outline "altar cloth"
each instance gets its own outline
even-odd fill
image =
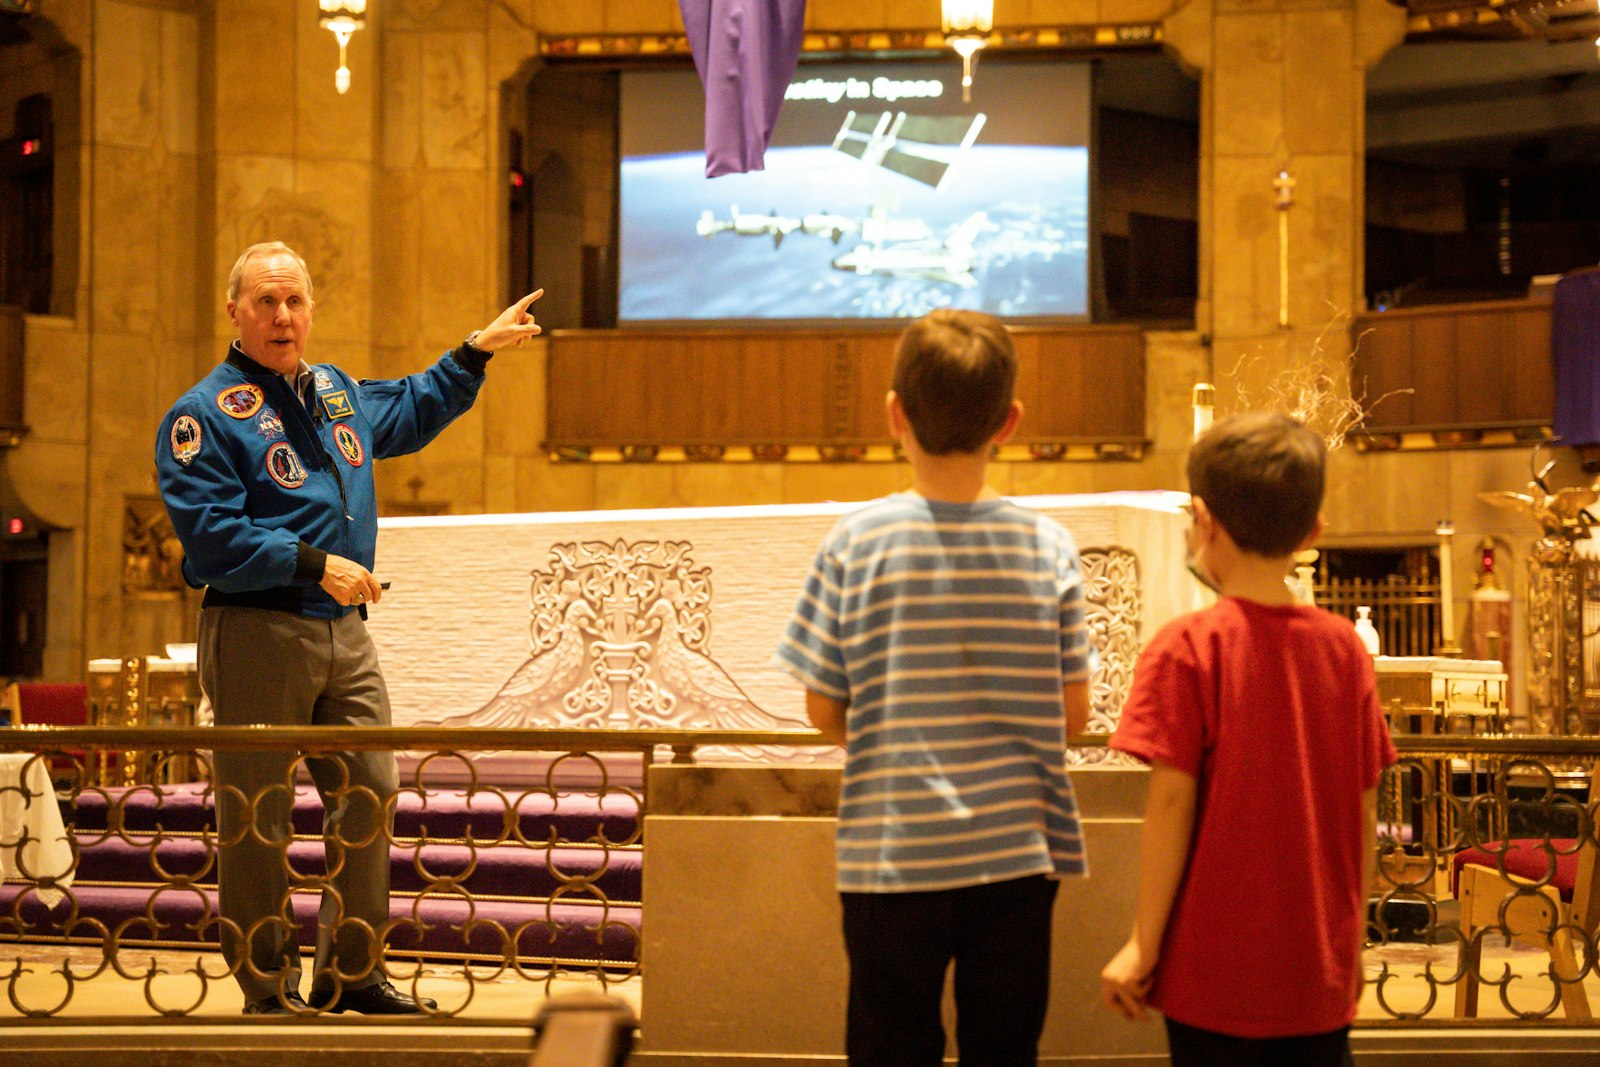
[[[53,908],[65,897],[61,890],[72,885],[75,861],[48,771],[49,759],[29,753],[0,753],[0,881],[26,881],[53,877],[56,888],[38,888],[37,897],[48,907]]]
[[[381,520],[375,574],[392,585],[367,620],[387,678],[395,725],[779,729],[805,726],[803,690],[770,662],[819,544],[839,516],[861,506],[858,502],[791,505],[395,518]],[[1194,606],[1194,585],[1183,565],[1186,493],[1149,492],[1016,498],[1068,527],[1084,555],[1092,618],[1102,658],[1092,730],[1113,728],[1138,649],[1163,622]]]

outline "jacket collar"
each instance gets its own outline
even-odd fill
[[[304,395],[307,382],[312,376],[314,370],[302,359],[294,375],[282,375],[260,364],[244,353],[236,339],[230,346],[225,362],[247,375],[275,377],[285,380],[297,395]]]
[[[230,345],[226,359],[227,363],[236,369],[248,375],[268,377],[282,377],[274,371],[260,364],[244,353],[236,339]]]

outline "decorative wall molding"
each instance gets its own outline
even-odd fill
[[[985,52],[1046,50],[1095,51],[1154,47],[1163,41],[1161,24],[1138,22],[996,28],[989,36]],[[598,61],[645,58],[688,58],[691,50],[684,34],[618,34],[541,37],[539,51],[544,59]],[[852,56],[883,52],[942,52],[950,47],[939,30],[879,30],[810,32],[803,37],[802,54]]]
[[[1548,425],[1527,424],[1506,428],[1475,428],[1393,433],[1355,433],[1346,438],[1358,452],[1404,452],[1491,448],[1525,447],[1534,443],[1554,440],[1553,428]]]
[[[556,463],[748,463],[771,462],[800,463],[881,463],[905,461],[899,445],[844,445],[816,446],[772,444],[768,445],[701,445],[681,446],[629,445],[602,447],[546,446],[548,457]],[[1063,462],[1136,461],[1143,458],[1148,442],[1137,440],[1089,443],[1062,441],[1037,441],[1019,445],[1008,445],[995,450],[993,460],[1003,462]],[[395,507],[393,514],[420,514],[425,512],[407,512]]]

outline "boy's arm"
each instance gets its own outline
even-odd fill
[[[1156,965],[1171,910],[1189,858],[1197,791],[1197,779],[1163,762],[1153,763],[1140,849],[1140,873],[1135,928],[1128,941],[1102,971],[1102,999],[1108,1007],[1130,1019],[1144,1019],[1144,998]]]
[[[1086,731],[1090,712],[1090,700],[1089,685],[1087,681],[1065,683],[1062,690],[1065,715],[1066,732],[1069,737]]]
[[[1360,890],[1358,909],[1356,959],[1352,995],[1358,1006],[1364,982],[1363,956],[1368,928],[1368,900],[1376,879],[1377,817],[1377,788],[1364,790],[1361,796],[1362,835],[1361,840]]]
[[[806,712],[813,726],[829,741],[841,747],[846,745],[846,720],[848,703],[813,689],[806,688]]]

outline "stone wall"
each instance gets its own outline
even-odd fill
[[[181,598],[125,599],[121,591],[123,504],[124,496],[153,493],[152,430],[170,400],[193,379],[202,354],[196,263],[201,220],[197,83],[200,26],[192,4],[46,0],[39,8],[53,38],[76,55],[82,81],[55,96],[58,218],[76,221],[76,232],[64,237],[58,225],[57,255],[66,255],[52,302],[64,315],[29,317],[25,334],[28,354],[25,416],[33,430],[22,446],[0,461],[23,504],[62,532],[52,534],[47,676],[81,678],[86,657],[154,647],[183,634],[174,621],[187,615]]]
[[[125,597],[119,579],[123,498],[153,492],[152,431],[171,400],[214,363],[231,335],[222,307],[225,277],[239,249],[255,239],[285,238],[309,258],[317,287],[315,356],[369,375],[414,371],[498,311],[505,297],[507,126],[534,131],[543,117],[523,113],[539,35],[677,32],[676,0],[385,0],[350,45],[351,92],[333,91],[336,48],[308,0],[42,0],[39,12],[83,59],[74,158],[81,168],[75,285],[67,316],[29,319],[28,441],[0,462],[31,509],[64,531],[53,538],[49,676],[79,677],[85,658],[145,651],[192,636],[194,597]],[[1150,449],[1139,463],[1005,464],[994,471],[997,489],[1019,494],[1181,487],[1191,385],[1214,370],[1224,411],[1260,394],[1267,378],[1310,360],[1330,322],[1322,353],[1343,357],[1338,317],[1357,309],[1361,274],[1363,73],[1401,38],[1402,10],[1381,0],[997,0],[1000,25],[1164,19],[1170,53],[1201,77],[1200,294],[1196,330],[1148,336]],[[908,472],[897,465],[728,464],[620,465],[553,464],[542,454],[545,354],[537,342],[497,357],[481,404],[424,453],[380,466],[379,492],[388,504],[461,513],[865,499],[906,485]],[[1524,483],[1527,455],[1503,450],[1367,455],[1339,452],[1327,508],[1333,537],[1420,537],[1445,515],[1457,522],[1457,596],[1467,595],[1475,537],[1495,533],[1524,551],[1530,539],[1519,518],[1479,505],[1475,493]],[[936,24],[935,0],[810,0],[807,24],[816,29],[911,28]],[[1275,175],[1285,165],[1293,175],[1291,330],[1278,329]]]

